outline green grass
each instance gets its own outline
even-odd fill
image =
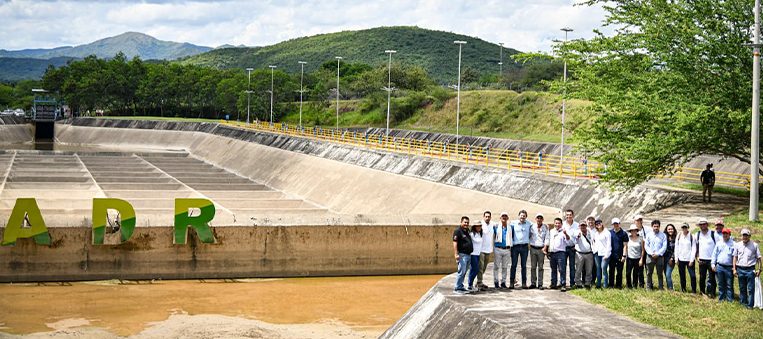
[[[716,185],[713,191],[715,192],[728,194],[741,197],[749,197],[749,191],[745,189],[728,187],[720,186]],[[688,183],[669,183],[664,185],[666,186],[687,189],[698,191],[702,192],[702,187],[700,184]]]
[[[741,237],[740,233],[741,229],[746,228],[751,229],[751,240],[756,242],[760,245],[763,245],[763,221],[763,203],[759,207],[758,221],[753,222],[749,221],[749,208],[740,209],[723,218],[725,227],[730,229],[732,231],[732,235],[735,241],[740,241]]]

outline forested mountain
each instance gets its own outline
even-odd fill
[[[119,52],[123,53],[129,58],[136,56],[140,56],[144,60],[156,59],[161,60],[172,60],[191,55],[202,53],[211,50],[211,47],[198,46],[188,43],[182,43],[159,40],[151,36],[142,33],[132,32],[127,32],[116,36],[103,39],[87,44],[73,47],[66,49],[60,49],[48,52],[40,56],[40,58],[50,58],[63,56],[83,58],[90,55],[95,55],[100,58],[111,58]]]
[[[389,57],[384,50],[396,50],[393,61],[423,68],[436,80],[442,82],[455,82],[458,63],[458,45],[453,42],[459,40],[467,41],[462,50],[462,73],[468,68],[477,71],[479,75],[499,73],[500,45],[477,38],[448,32],[431,30],[415,27],[382,27],[356,31],[346,31],[293,39],[269,46],[245,48],[227,48],[215,50],[185,58],[180,63],[223,69],[244,69],[250,67],[257,69],[264,69],[273,64],[293,75],[301,70],[298,61],[306,61],[305,72],[313,72],[324,62],[333,60],[337,56],[350,63],[364,63],[373,66],[387,62]],[[508,73],[509,69],[522,67],[509,57],[519,51],[509,48],[503,48],[503,70]],[[505,41],[506,45],[511,45],[511,41]]]
[[[30,79],[39,79],[45,72],[49,65],[53,65],[56,67],[66,65],[68,60],[82,60],[81,58],[59,57],[51,59],[21,58],[0,57],[0,80],[13,82]],[[35,75],[30,77],[31,74]]]

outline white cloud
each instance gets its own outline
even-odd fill
[[[605,12],[600,8],[575,7],[571,0],[517,0],[513,1],[445,0],[330,1],[326,0],[250,1],[237,0],[223,1],[186,1],[176,0],[120,1],[116,2],[64,0],[56,1],[8,0],[0,2],[0,17],[7,19],[0,34],[0,48],[11,50],[30,48],[50,48],[63,45],[78,45],[130,31],[142,32],[160,39],[214,47],[224,44],[261,46],[303,36],[384,26],[406,25],[453,32],[477,37],[495,43],[504,42],[505,46],[523,51],[550,51],[553,39],[563,39],[563,33],[559,29],[566,26],[574,28],[569,38],[591,37],[593,29],[600,28]]]

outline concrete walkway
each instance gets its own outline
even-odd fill
[[[458,295],[453,292],[456,276],[452,274],[441,280],[395,324],[379,338],[587,338],[682,338],[652,326],[643,324],[616,314],[600,306],[593,305],[570,293],[564,293],[557,290],[524,290],[498,291],[494,289],[474,294]],[[486,283],[493,281],[491,263],[484,277]]]

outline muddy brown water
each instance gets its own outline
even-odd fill
[[[99,327],[119,336],[134,335],[146,329],[149,324],[166,320],[173,314],[213,314],[254,319],[273,324],[310,324],[326,322],[337,322],[367,333],[380,334],[400,317],[443,276],[393,276],[267,279],[155,281],[126,282],[112,281],[34,284],[0,284],[0,331],[13,334],[25,334],[52,331],[62,324],[68,324],[72,327],[83,326]]]

